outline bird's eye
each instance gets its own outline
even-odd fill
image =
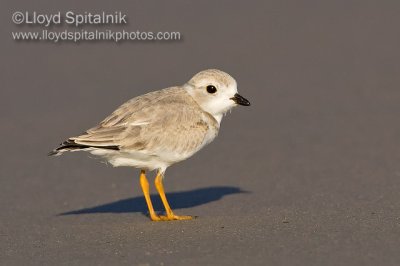
[[[208,85],[206,88],[208,93],[211,93],[212,94],[216,92],[217,91],[216,87],[212,85]]]

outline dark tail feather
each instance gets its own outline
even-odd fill
[[[119,150],[119,146],[114,145],[106,146],[87,145],[79,144],[75,143],[74,140],[69,139],[60,144],[60,147],[59,147],[48,153],[48,157],[49,156],[59,155],[61,152],[66,151],[78,150],[90,148],[108,149],[111,150]]]
[[[56,149],[51,151],[48,153],[48,156],[53,156],[58,154],[59,153]]]

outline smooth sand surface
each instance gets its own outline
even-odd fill
[[[239,4],[226,1],[193,3],[185,1],[169,1],[164,3],[123,1],[119,2],[97,1],[92,3],[47,1],[18,3],[5,0],[1,9],[0,114],[1,149],[0,172],[0,265],[400,265],[400,52],[400,3],[396,1],[257,1]],[[124,101],[149,91],[183,83],[195,73],[206,68],[220,68],[237,78],[240,93],[251,101],[252,107],[238,107],[224,118],[218,139],[193,157],[167,170],[165,182],[167,194],[176,213],[199,216],[196,220],[173,222],[149,222],[139,184],[137,169],[113,168],[83,153],[75,153],[56,158],[46,157],[47,153],[67,137],[78,134],[96,124]],[[25,30],[41,31],[41,27],[16,26],[11,23],[11,14],[16,10],[59,11],[125,11],[129,17],[129,25],[112,29],[181,31],[185,39],[173,42],[139,42],[115,44],[111,42],[60,43],[16,42],[11,39],[11,31]],[[156,210],[163,210],[153,187]]]

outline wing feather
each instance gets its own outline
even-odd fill
[[[185,153],[196,148],[202,144],[209,129],[209,122],[207,119],[216,124],[215,119],[205,113],[185,90],[177,87],[173,87],[159,91],[153,92],[134,98],[122,105],[108,117],[102,121],[99,125],[88,130],[82,135],[71,138],[77,144],[98,146],[118,146],[121,151],[128,150],[133,150],[142,151],[151,154],[156,154],[160,152],[166,152]]]

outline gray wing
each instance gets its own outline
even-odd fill
[[[193,99],[182,88],[172,88],[150,93],[133,99],[124,104],[105,119],[97,126],[86,131],[83,135],[71,138],[74,143],[87,146],[100,147],[116,146],[121,150],[129,150],[142,151],[150,154],[160,152],[176,152],[183,153],[194,149],[202,144],[209,128],[207,121],[205,121],[205,114]]]

